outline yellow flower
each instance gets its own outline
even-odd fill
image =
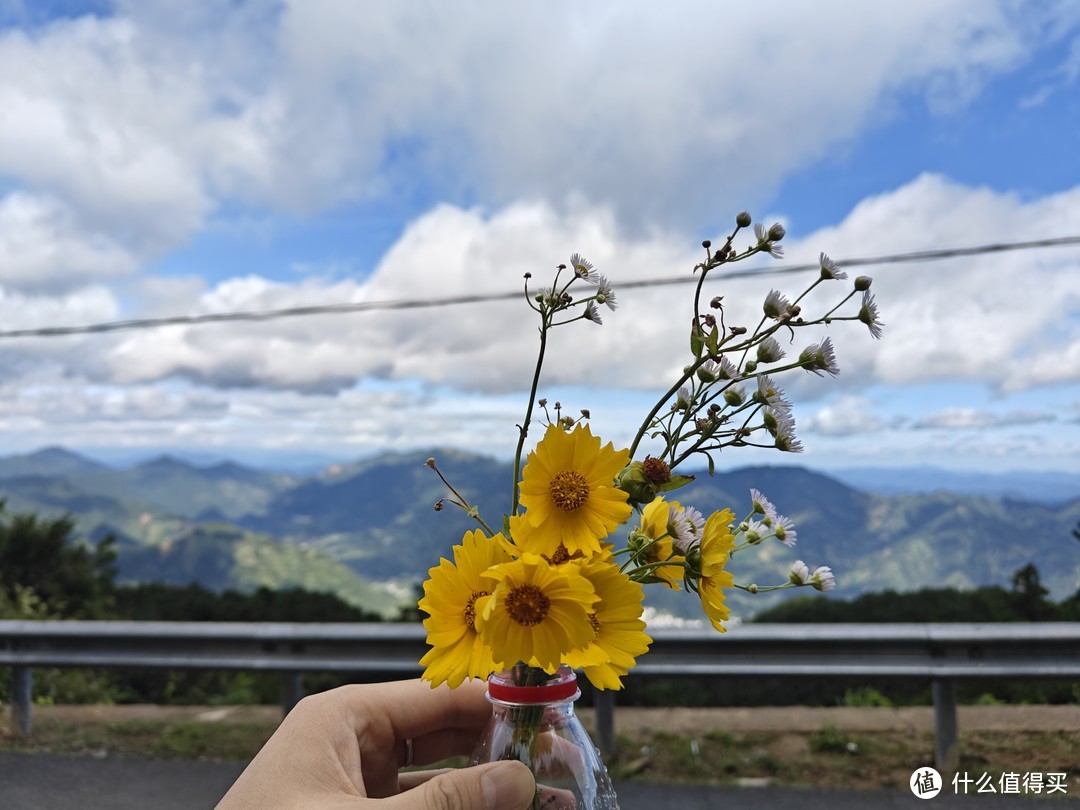
[[[552,424],[527,460],[522,475],[520,498],[528,525],[534,530],[529,539],[531,548],[549,556],[553,554],[561,542],[571,554],[578,550],[588,554],[599,551],[599,542],[626,520],[632,511],[626,493],[614,486],[614,479],[629,460],[629,450],[615,451],[611,442],[602,448],[599,437],[594,437],[587,426],[577,426],[570,434]]]
[[[670,589],[681,590],[680,582],[683,576],[684,557],[676,552],[668,526],[669,512],[672,503],[667,502],[660,496],[651,501],[642,511],[640,531],[645,537],[644,552],[634,560],[639,563],[655,563],[668,560],[672,564],[655,566],[650,573],[659,579]]]
[[[729,527],[735,517],[730,509],[713,513],[705,523],[700,549],[700,578],[697,585],[703,609],[715,629],[721,632],[726,631],[721,622],[729,618],[730,610],[726,605],[723,589],[732,587],[734,583],[733,576],[724,569],[735,541]]]
[[[553,566],[538,555],[526,553],[521,558],[492,567],[484,577],[494,584],[491,595],[482,597],[476,603],[477,627],[482,639],[490,648],[495,661],[505,669],[520,661],[553,673],[569,650],[588,645],[593,633],[590,615],[598,598],[592,586],[575,564]]]
[[[423,623],[428,633],[427,642],[431,647],[419,663],[426,668],[422,678],[431,682],[433,687],[445,682],[454,688],[470,677],[487,677],[496,667],[490,650],[483,642],[475,627],[477,599],[490,595],[492,584],[482,576],[491,566],[503,563],[510,559],[503,546],[504,539],[500,534],[488,539],[480,530],[465,533],[461,544],[453,547],[454,564],[445,559],[429,570],[429,578],[424,584],[425,595],[418,603],[419,608],[429,614]]]
[[[587,647],[570,652],[563,661],[572,667],[582,669],[593,686],[599,689],[622,689],[621,679],[635,664],[635,659],[646,652],[652,640],[644,631],[646,626],[641,617],[642,611],[643,589],[641,584],[633,581],[612,562],[598,560],[582,567],[582,573],[592,584],[599,598],[591,615],[593,638]]]

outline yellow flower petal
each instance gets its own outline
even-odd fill
[[[586,645],[593,631],[589,617],[597,596],[590,583],[575,565],[553,566],[538,555],[527,553],[518,559],[495,566],[486,573],[494,586],[477,615],[477,628],[483,640],[491,649],[496,662],[507,669],[520,660],[553,672],[570,649]]]
[[[466,533],[461,544],[453,547],[454,563],[442,558],[438,566],[429,569],[429,578],[424,584],[425,595],[417,604],[428,616],[423,623],[427,633],[427,642],[431,648],[419,661],[425,669],[422,677],[434,686],[445,682],[454,688],[470,677],[485,677],[497,668],[491,652],[476,630],[477,603],[490,593],[491,582],[483,577],[487,569],[510,560],[500,535],[490,539],[478,531]]]
[[[600,542],[629,517],[631,512],[626,493],[614,486],[614,479],[630,459],[628,450],[615,451],[611,443],[601,447],[600,439],[592,435],[588,426],[579,425],[570,433],[554,425],[548,427],[544,437],[527,459],[520,485],[521,502],[529,525],[534,531],[533,544],[541,544],[549,556],[562,543],[570,552],[581,551],[590,554],[600,552]]]

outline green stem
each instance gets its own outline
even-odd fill
[[[518,515],[520,500],[521,457],[528,432],[538,389],[539,380],[546,350],[547,334],[549,323],[549,314],[543,314],[540,332],[540,346],[535,367],[530,391],[529,400],[524,422],[519,428],[519,437],[515,453],[514,470],[513,499],[510,515]]]

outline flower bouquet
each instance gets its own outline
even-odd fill
[[[588,409],[574,417],[537,396],[550,330],[578,321],[601,322],[601,307],[616,310],[616,296],[608,279],[578,253],[556,268],[550,285],[532,291],[530,273],[525,276],[525,300],[539,319],[539,349],[524,420],[519,427],[510,509],[496,525],[456,490],[432,458],[428,463],[450,490],[435,508],[450,504],[464,509],[477,524],[429,574],[420,603],[430,649],[421,660],[426,681],[456,687],[468,678],[486,678],[495,716],[473,762],[512,757],[527,763],[538,777],[537,807],[617,808],[608,776],[571,709],[577,694],[575,670],[580,670],[596,689],[616,689],[651,643],[643,616],[643,586],[650,585],[695,594],[710,625],[722,633],[729,613],[724,594],[733,587],[753,592],[808,586],[824,591],[835,587],[831,568],[794,561],[784,582],[767,586],[737,583],[728,565],[736,553],[771,539],[794,546],[796,527],[757,490],[750,490],[748,512],[741,520],[726,506],[706,514],[670,495],[695,478],[680,471],[701,455],[714,472],[714,454],[725,448],[756,446],[799,452],[790,406],[774,378],[789,371],[837,375],[832,342],[827,338],[808,344],[789,360],[780,339],[794,344],[797,329],[857,319],[880,338],[881,324],[868,277],[857,277],[834,306],[813,317],[803,311],[812,290],[848,277],[823,253],[816,279],[794,300],[773,289],[765,298],[757,326],[727,325],[722,295],[703,303],[706,279],[721,267],[760,254],[781,257],[784,227],[755,225],[751,243],[740,251],[734,241],[752,222],[745,211],[719,250],[704,241],[705,260],[696,265],[688,363],[644,418],[629,448],[618,449],[591,433]],[[533,419],[543,425],[543,436],[521,464]],[[651,452],[638,458],[647,442]]]

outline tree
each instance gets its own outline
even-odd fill
[[[1034,564],[1029,563],[1014,573],[1011,579],[1012,591],[1010,595],[1014,608],[1021,620],[1034,621],[1045,620],[1053,618],[1056,611],[1054,605],[1045,601],[1050,591],[1042,585],[1039,573]]]
[[[41,518],[33,514],[8,515],[0,499],[0,587],[6,600],[14,602],[22,589],[30,589],[47,607],[50,614],[65,618],[106,618],[111,610],[116,555],[114,538],[109,536],[96,545],[85,543],[74,534],[74,520],[69,516],[54,518]]]

